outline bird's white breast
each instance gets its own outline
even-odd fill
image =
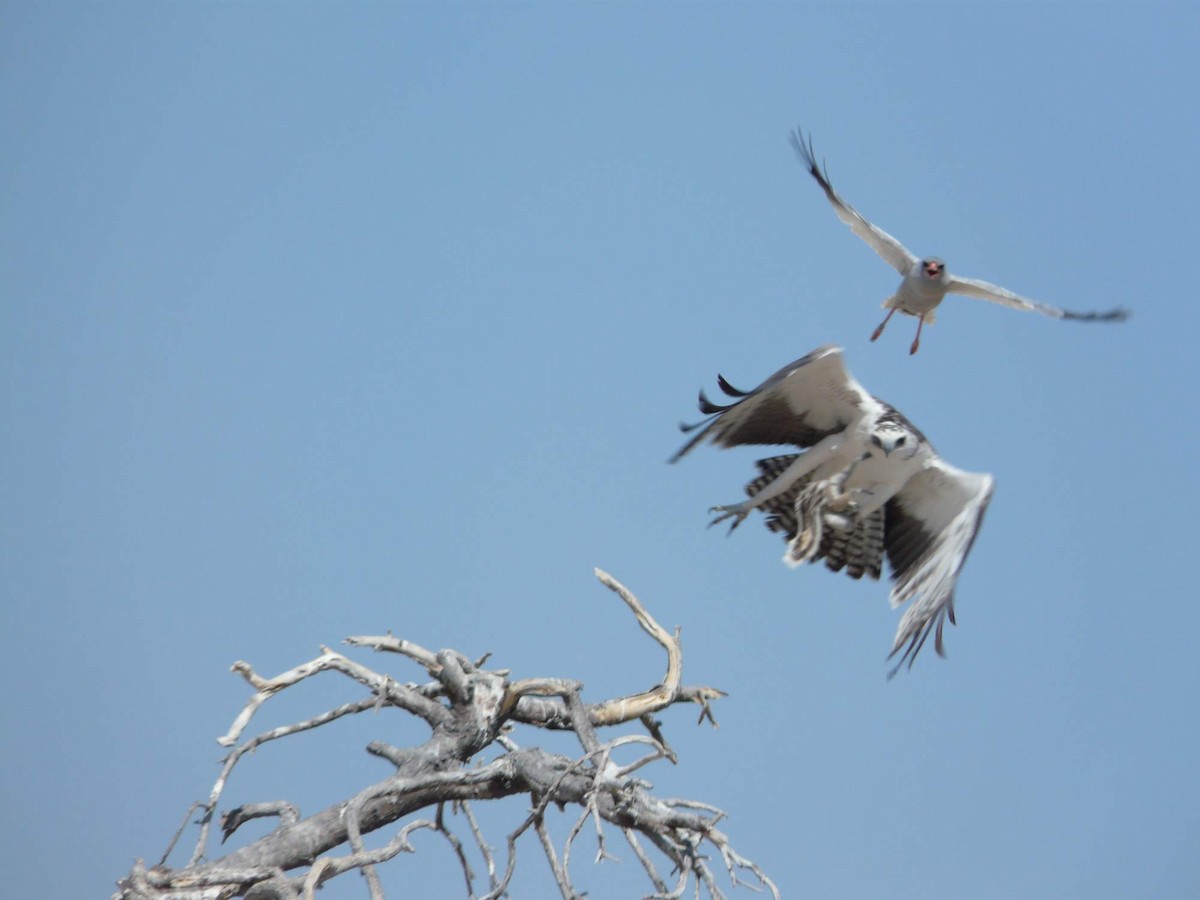
[[[895,308],[904,313],[916,316],[926,316],[926,322],[932,322],[931,318],[927,315],[941,303],[947,292],[945,286],[939,281],[931,280],[924,275],[919,266],[914,266],[908,275],[903,279],[897,293],[884,305],[890,308]]]
[[[862,492],[859,502],[861,515],[866,515],[888,502],[924,466],[929,455],[928,449],[924,445],[914,450],[899,448],[886,456],[881,449],[873,448],[869,457],[858,461],[851,469],[841,489],[846,492]]]

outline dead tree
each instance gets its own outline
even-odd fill
[[[392,635],[349,637],[345,644],[403,655],[423,667],[431,682],[403,684],[326,647],[318,657],[268,680],[240,660],[233,667],[256,691],[220,743],[232,748],[206,801],[193,805],[159,864],[147,867],[140,859],[119,884],[113,900],[213,900],[241,896],[259,900],[311,898],[320,885],[344,873],[360,869],[373,900],[384,896],[376,867],[411,848],[409,837],[420,828],[441,834],[455,851],[465,877],[467,896],[491,900],[506,895],[517,859],[518,841],[530,830],[536,835],[563,898],[578,898],[569,866],[572,844],[591,819],[599,847],[596,861],[606,858],[605,829],[621,834],[644,869],[654,897],[679,897],[689,888],[722,898],[717,869],[723,866],[732,885],[779,892],[756,864],[738,854],[716,825],[725,813],[699,801],[655,797],[650,785],[633,774],[652,762],[677,759],[652,715],[675,703],[694,702],[715,726],[709,703],[724,694],[713,688],[681,684],[681,639],[662,628],[622,584],[598,569],[597,578],[622,598],[641,626],[668,654],[664,682],[641,693],[596,703],[584,703],[579,682],[556,678],[510,679],[508,670],[489,670],[455,650],[432,651]],[[365,749],[396,767],[390,776],[307,818],[288,802],[243,804],[224,813],[218,825],[226,838],[251,818],[277,817],[276,830],[219,858],[208,858],[208,847],[214,815],[233,769],[244,756],[270,742],[323,726],[341,718],[380,708],[393,708],[423,720],[433,733],[422,745],[403,749],[376,741]],[[245,740],[241,737],[258,709],[274,695],[324,670],[338,672],[368,688],[369,696]],[[519,794],[529,796],[529,812],[507,836],[503,866],[486,840],[472,810],[472,803]],[[574,733],[583,751],[571,757],[517,744],[517,725]],[[549,805],[579,810],[573,827],[557,847],[544,820]],[[197,809],[199,835],[189,861],[179,869],[166,864]],[[602,740],[598,730],[639,720],[647,731]],[[363,836],[407,819],[384,845],[368,850]],[[483,861],[487,886],[474,873],[468,856]],[[467,844],[448,826],[449,819],[464,822]],[[632,751],[641,755],[623,765],[616,760]],[[425,810],[426,818],[407,818]]]

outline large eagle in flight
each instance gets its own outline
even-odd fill
[[[934,323],[935,311],[947,293],[955,293],[996,303],[1018,309],[1036,311],[1054,318],[1087,321],[1122,321],[1128,317],[1128,312],[1120,308],[1104,312],[1073,312],[1028,299],[985,281],[950,274],[943,260],[937,257],[918,258],[894,237],[871,223],[833,189],[823,168],[818,166],[812,149],[811,135],[807,141],[797,129],[791,136],[792,144],[804,165],[822,189],[838,217],[879,255],[902,275],[903,279],[895,294],[884,301],[883,306],[890,311],[871,336],[871,342],[879,337],[893,314],[898,310],[919,319],[916,336],[910,348],[910,355],[918,351],[922,326]]]
[[[709,510],[718,514],[711,524],[732,518],[731,531],[756,508],[766,514],[768,528],[782,534],[789,544],[783,560],[792,566],[824,559],[828,567],[857,579],[865,575],[878,580],[886,556],[894,583],[889,597],[893,607],[910,603],[900,622],[889,658],[902,653],[889,678],[905,663],[910,666],[932,631],[938,654],[944,656],[943,629],[945,619],[953,623],[955,582],[979,529],[993,489],[992,475],[962,471],[943,461],[923,434],[897,410],[868,393],[846,370],[841,348],[825,345],[781,369],[752,391],[740,391],[719,375],[717,384],[733,401],[719,406],[700,391],[699,408],[708,418],[680,429],[696,433],[669,461],[675,462],[704,442],[725,448],[743,445],[794,445],[804,451],[758,461],[759,475],[745,487],[749,500]]]

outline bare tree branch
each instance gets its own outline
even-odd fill
[[[559,864],[553,842],[546,827],[544,819],[539,816],[535,824],[535,828],[543,847],[563,900],[574,900],[578,897],[563,866]]]
[[[474,898],[473,884],[475,876],[471,868],[462,843],[455,834],[446,827],[444,819],[445,803],[438,805],[437,814],[435,820],[436,830],[444,836],[451,845],[455,852],[463,871],[466,882],[467,895]]]
[[[634,594],[609,574],[597,568],[595,574],[602,584],[616,592],[634,614],[643,630],[665,649],[667,654],[667,671],[661,684],[639,694],[605,701],[589,707],[589,719],[594,726],[603,727],[621,724],[653,713],[682,700],[698,703],[702,708],[702,719],[706,715],[715,724],[707,703],[726,695],[721,691],[708,687],[684,687],[680,684],[682,673],[682,651],[679,633],[670,634],[648,613]],[[571,727],[561,703],[522,695],[513,697],[516,703],[513,719],[542,727],[567,729]],[[561,695],[561,690],[528,691],[527,694],[544,693]]]
[[[458,804],[462,810],[487,866],[489,885],[489,889],[494,889],[497,885],[495,864],[492,852],[484,837],[468,802],[464,801]]]
[[[166,864],[178,834],[160,864],[148,869],[139,861],[119,883],[113,900],[216,900],[239,896],[288,899],[312,897],[319,886],[353,869],[363,873],[372,900],[385,894],[376,868],[414,850],[409,837],[422,828],[441,834],[459,861],[468,897],[473,897],[475,877],[463,842],[449,825],[445,805],[461,812],[487,869],[487,900],[495,900],[509,891],[517,860],[518,840],[533,829],[563,898],[579,898],[569,867],[572,846],[590,819],[596,833],[598,861],[618,859],[608,851],[606,825],[616,828],[627,840],[658,897],[680,896],[689,886],[714,898],[723,897],[703,848],[706,844],[720,858],[731,884],[779,893],[756,864],[737,853],[716,826],[725,813],[699,800],[657,798],[634,773],[659,760],[677,761],[654,714],[682,701],[699,704],[702,719],[712,720],[710,702],[725,695],[714,688],[683,685],[680,634],[662,628],[628,589],[599,569],[596,576],[622,599],[642,628],[668,655],[664,682],[640,693],[586,704],[581,683],[565,678],[510,678],[508,669],[484,670],[489,654],[473,657],[449,648],[435,652],[393,635],[348,637],[347,645],[398,655],[416,663],[432,681],[424,684],[404,683],[323,646],[318,657],[268,679],[240,660],[233,668],[255,691],[219,743],[231,748],[206,802],[194,806],[202,811],[196,847],[187,863],[177,870]],[[392,764],[393,774],[306,818],[287,801],[247,802],[225,812],[220,821],[224,842],[250,819],[277,817],[276,829],[216,859],[207,858],[208,832],[234,767],[251,752],[269,743],[372,709],[392,709],[421,719],[431,730],[425,742],[403,748],[372,740],[366,751]],[[247,739],[242,737],[257,711],[275,695],[325,671],[339,674],[366,688],[369,695]],[[469,804],[522,794],[530,797],[530,814],[507,836],[507,861],[502,875]],[[507,732],[514,727],[573,731],[583,752],[575,758],[520,745]],[[579,810],[574,824],[558,850],[544,815],[551,804]],[[426,808],[433,817],[409,821],[382,847],[369,848],[363,838]],[[673,888],[659,873],[641,839],[664,855],[679,876]],[[601,738],[599,730],[639,720],[650,733]],[[622,764],[614,756],[642,744],[650,750]],[[481,764],[479,754],[492,746],[501,753]]]

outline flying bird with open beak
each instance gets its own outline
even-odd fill
[[[1084,321],[1122,321],[1128,318],[1129,312],[1121,307],[1105,312],[1073,312],[1028,299],[985,281],[953,275],[947,270],[945,262],[937,257],[918,258],[891,235],[874,225],[840,197],[830,184],[826,170],[818,166],[812,148],[811,135],[807,141],[798,128],[791,134],[791,142],[806,168],[823,190],[838,217],[885,260],[901,273],[903,279],[896,293],[883,302],[888,314],[871,335],[871,341],[877,340],[895,311],[919,318],[917,332],[909,353],[917,353],[923,324],[933,324],[936,310],[947,293],[955,293],[996,303],[1018,309],[1036,311],[1055,318]]]

